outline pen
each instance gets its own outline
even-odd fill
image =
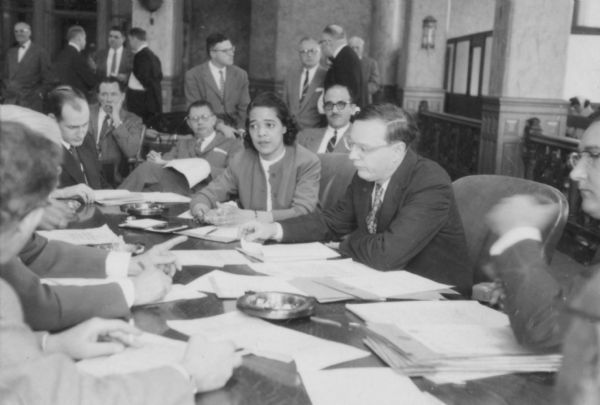
[[[328,319],[315,316],[311,316],[310,319],[311,320],[317,323],[335,326],[338,327],[342,327],[343,325],[339,322]]]

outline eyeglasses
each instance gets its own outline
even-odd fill
[[[399,142],[392,143],[378,146],[370,147],[352,142],[348,137],[342,137],[345,145],[349,151],[356,149],[361,156],[367,155],[372,153],[376,151],[393,145]]]
[[[236,49],[235,46],[232,46],[232,47],[224,49],[212,49],[212,51],[217,52],[230,53],[234,53]]]
[[[344,101],[340,101],[335,103],[331,102],[325,102],[323,106],[324,110],[327,111],[331,111],[335,108],[337,111],[341,111],[345,109],[349,104],[352,104],[349,102]]]
[[[190,117],[191,116],[186,117],[187,120],[193,123],[197,123],[201,121],[207,121],[215,115],[200,115],[202,116]]]
[[[304,50],[299,50],[299,54],[304,55],[314,55],[318,53],[318,50],[316,49],[308,49]]]
[[[571,168],[575,168],[581,160],[585,167],[589,168],[597,166],[600,156],[600,152],[581,151],[583,152],[574,152],[569,155],[568,163]]]

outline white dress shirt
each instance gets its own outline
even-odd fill
[[[123,50],[123,45],[117,49],[110,48],[108,54],[106,63],[106,67],[107,77],[112,76],[118,76],[119,68],[121,61]],[[111,72],[110,70],[112,65],[113,58],[117,57],[116,58],[115,70]]]
[[[306,71],[308,70],[308,85],[310,86],[318,68],[318,64],[313,67],[308,69],[307,68],[303,68],[302,71],[299,86],[299,93],[298,93],[301,97],[303,88],[305,76],[306,76]]]
[[[31,40],[26,41],[24,44],[19,46],[18,51],[18,64],[22,60],[25,54],[29,48],[31,44]]]
[[[334,135],[336,130],[329,125],[326,130],[320,145],[316,153],[326,153],[327,146],[330,140]],[[337,129],[336,147],[339,142],[350,126],[350,122],[346,126]]]
[[[226,67],[224,67],[220,69],[216,66],[214,65],[212,61],[209,61],[208,66],[209,64],[209,69],[214,79],[216,84],[220,91],[224,92],[224,89],[221,89],[220,82],[220,72],[224,73],[223,74],[224,81],[226,81]]]

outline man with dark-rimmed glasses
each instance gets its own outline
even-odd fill
[[[349,156],[357,171],[345,194],[333,208],[272,224],[248,223],[241,228],[244,239],[263,240],[271,239],[291,243],[314,241],[341,240],[340,249],[342,253],[379,270],[392,270],[405,269],[440,282],[453,285],[463,292],[468,292],[472,283],[472,272],[469,263],[464,233],[456,205],[449,176],[439,165],[418,155],[410,146],[419,133],[414,119],[400,108],[390,104],[367,106],[358,114],[352,126],[348,140]]]

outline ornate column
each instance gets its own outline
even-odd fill
[[[421,101],[427,101],[430,111],[443,112],[444,97],[443,80],[446,37],[446,23],[449,3],[445,0],[406,0],[406,19],[403,40],[402,53],[399,58],[398,85],[398,98],[405,109],[416,111]],[[429,16],[433,17],[437,22],[434,39],[434,47],[425,49],[420,46],[423,33],[423,21]]]
[[[567,103],[561,99],[566,69],[566,56],[571,24],[572,2],[560,0],[498,0],[496,4],[490,80],[490,97],[484,97],[482,117],[482,136],[479,172],[523,176],[523,162],[521,156],[521,139],[527,119],[534,117],[539,118],[544,135],[563,136],[566,126]]]

